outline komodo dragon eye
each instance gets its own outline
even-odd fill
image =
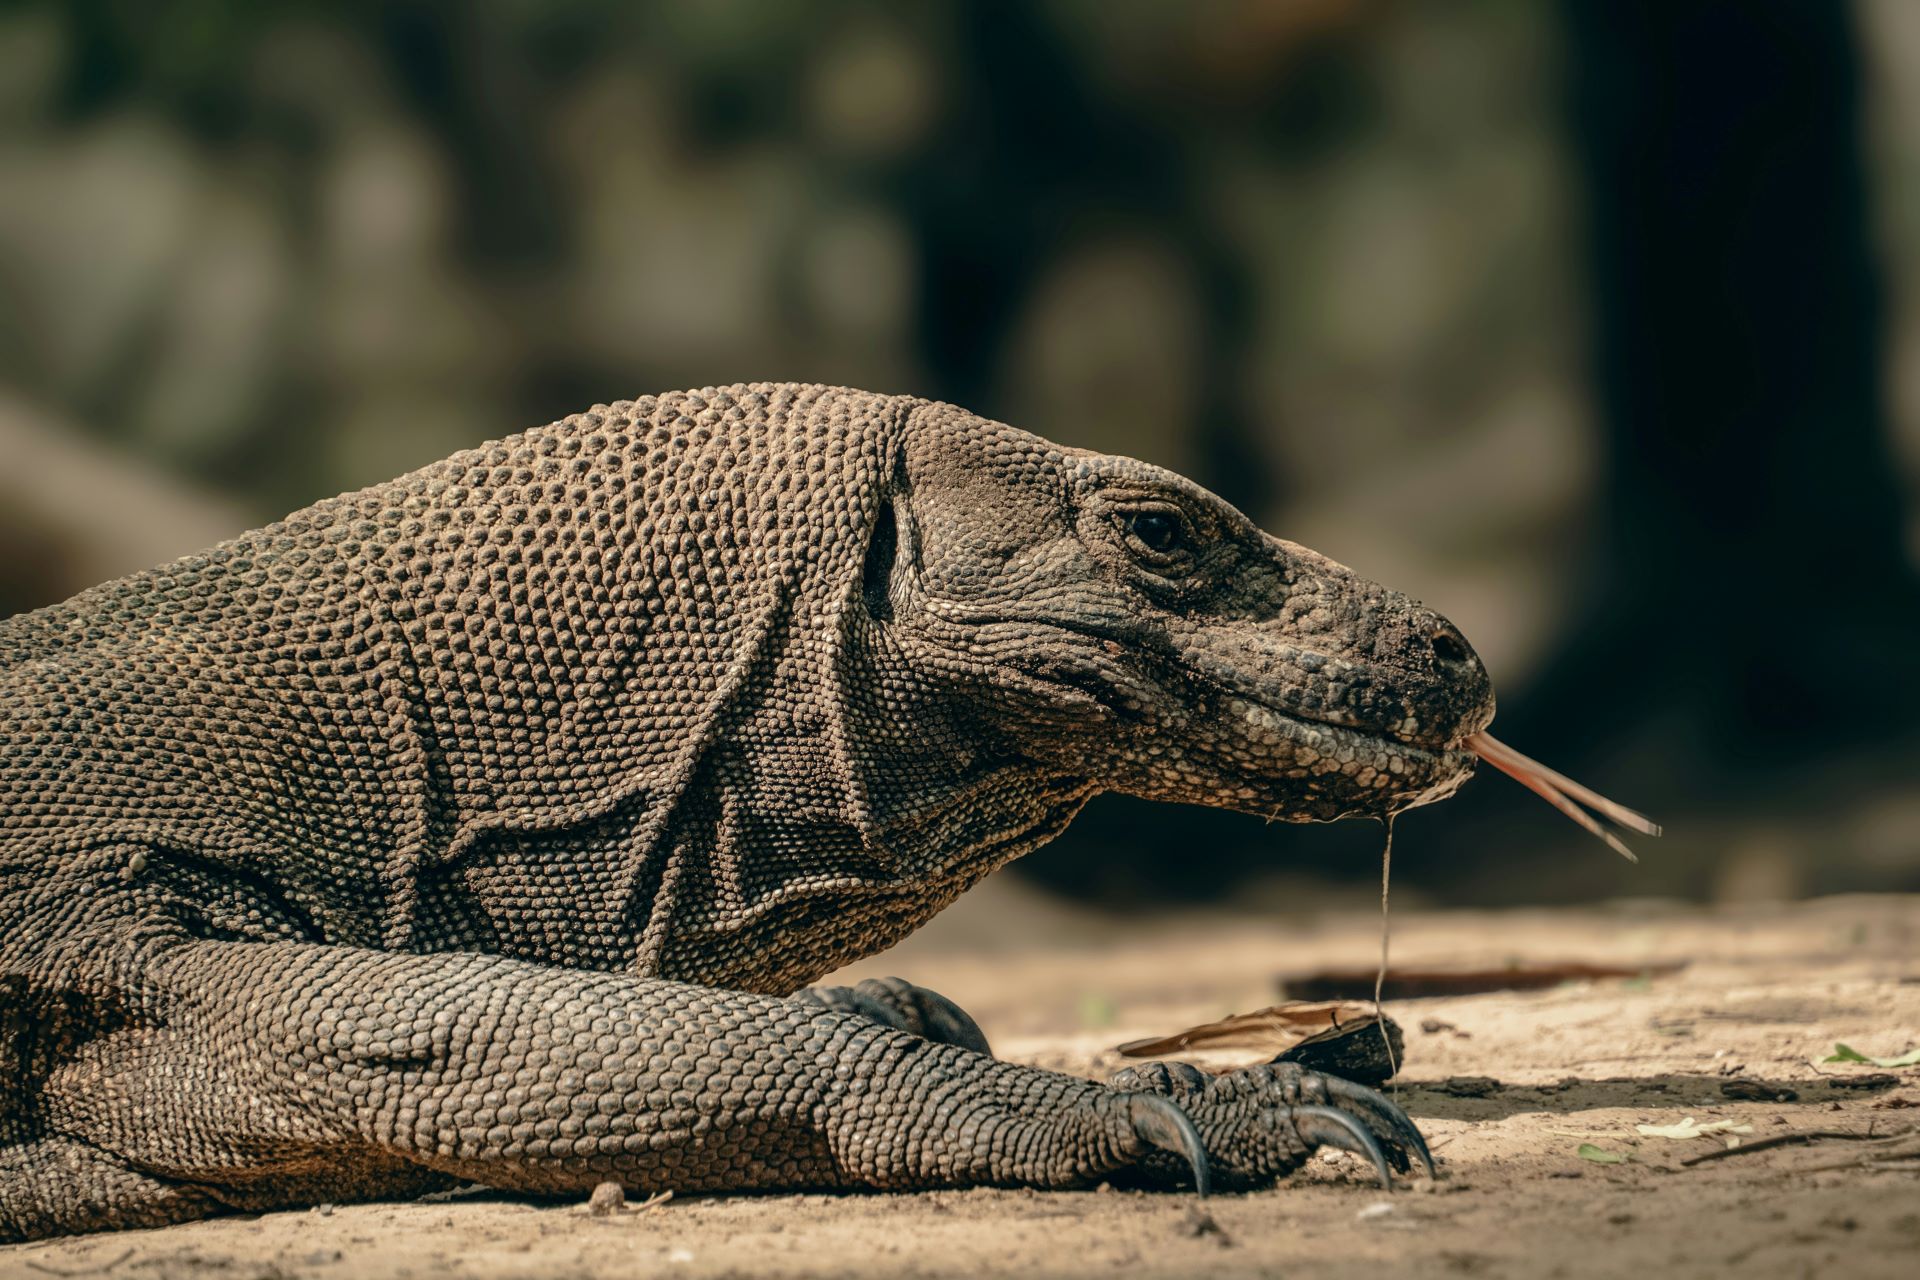
[[[1151,551],[1160,554],[1170,554],[1181,548],[1187,537],[1182,522],[1176,514],[1163,511],[1137,511],[1125,516],[1125,527],[1130,534]]]

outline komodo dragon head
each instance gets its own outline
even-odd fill
[[[1304,547],[1270,536],[1225,501],[1175,473],[1135,460],[1067,448],[936,404],[909,421],[890,505],[880,512],[865,561],[863,591],[868,610],[894,637],[898,659],[922,671],[949,671],[980,685],[1030,756],[1109,789],[1151,799],[1204,804],[1290,821],[1328,821],[1351,815],[1384,815],[1449,796],[1470,774],[1474,757],[1458,744],[1492,720],[1495,700],[1485,667],[1457,629],[1442,616]]]

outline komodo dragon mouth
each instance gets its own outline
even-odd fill
[[[1286,761],[1275,772],[1279,779],[1294,780],[1336,776],[1363,791],[1379,790],[1355,812],[1385,815],[1448,798],[1471,776],[1479,757],[1463,741],[1491,721],[1494,709],[1490,685],[1476,661],[1462,672],[1460,696],[1469,710],[1436,726],[1411,711],[1388,674],[1376,669],[1351,674],[1375,703],[1372,716],[1349,709],[1332,698],[1305,697],[1298,686],[1286,686],[1278,697],[1235,672],[1224,673],[1197,663],[1182,663],[1188,677],[1214,691],[1226,716],[1250,740],[1270,747],[1275,761]],[[1323,655],[1309,652],[1290,655],[1293,671],[1325,673],[1330,663]]]
[[[1480,756],[1464,742],[1493,719],[1491,689],[1476,659],[1464,669],[1458,696],[1466,711],[1431,728],[1397,687],[1391,671],[1340,661],[1323,653],[1274,644],[1256,662],[1234,665],[1204,647],[1170,645],[1165,638],[1036,617],[956,613],[942,609],[942,621],[979,640],[1007,630],[1021,635],[1024,648],[1011,659],[1019,670],[1081,706],[1104,736],[1139,734],[1138,756],[1151,768],[1178,773],[1211,758],[1234,777],[1204,794],[1176,797],[1278,820],[1329,821],[1350,816],[1382,816],[1448,798],[1472,775]],[[1136,659],[1130,670],[1030,660],[1053,646],[1033,644],[1039,634],[1099,644],[1109,658],[1117,645]],[[1177,737],[1167,737],[1165,707],[1176,703],[1195,726]],[[1336,801],[1336,793],[1353,792],[1351,803]],[[1343,698],[1360,702],[1364,711],[1344,704]]]

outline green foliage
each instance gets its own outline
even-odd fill
[[[1876,1056],[1863,1054],[1844,1043],[1835,1043],[1835,1052],[1821,1061],[1828,1063],[1857,1063],[1868,1064],[1883,1068],[1899,1068],[1920,1065],[1920,1047],[1896,1056]]]

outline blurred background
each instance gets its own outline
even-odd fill
[[[1668,822],[1632,869],[1497,774],[1397,826],[1395,901],[1508,903],[1654,894],[1741,901],[1920,884],[1920,5],[1862,3],[1326,0],[821,2],[520,0],[468,4],[90,0],[0,6],[0,614],[34,607],[463,448],[608,399],[742,379],[837,382],[948,399],[1065,442],[1139,456],[1196,476],[1267,526],[1426,601],[1459,622],[1494,670],[1505,740]],[[1251,908],[1375,893],[1379,827],[1298,828],[1107,797],[1019,872],[1055,891],[1122,906],[1225,900]]]

